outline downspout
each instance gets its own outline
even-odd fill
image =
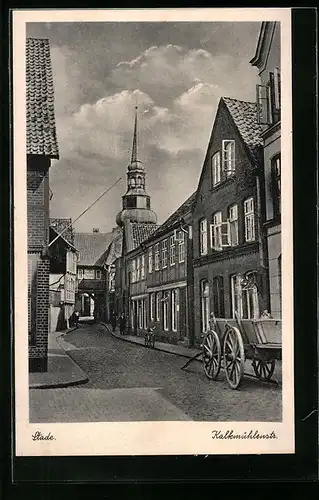
[[[256,183],[258,224],[258,239],[259,247],[260,265],[264,279],[264,285],[266,289],[265,297],[266,297],[267,310],[270,311],[269,277],[268,274],[269,272],[269,259],[268,254],[267,235],[264,227],[265,217],[264,218],[265,210],[265,205],[264,200],[262,195],[263,191],[264,185],[260,178],[260,170],[256,167]]]

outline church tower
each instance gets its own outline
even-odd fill
[[[147,224],[147,223],[156,224],[157,220],[157,216],[151,209],[150,197],[145,190],[145,182],[146,174],[144,165],[138,160],[138,148],[137,125],[137,107],[135,107],[135,119],[132,150],[131,161],[127,169],[127,190],[124,196],[122,196],[122,211],[117,214],[116,218],[116,222],[119,226],[123,226],[125,221]]]

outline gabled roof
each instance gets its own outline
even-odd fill
[[[54,92],[49,40],[43,39],[27,38],[26,43],[26,128],[27,144],[26,146],[27,154],[38,155],[42,155],[53,158],[59,159],[59,154],[56,130],[54,103]]]
[[[166,220],[163,224],[159,226],[155,233],[153,233],[152,237],[154,236],[155,237],[167,231],[172,227],[179,221],[188,213],[192,210],[193,204],[195,200],[196,192],[196,190],[174,213],[170,216]]]
[[[142,243],[150,237],[159,226],[154,224],[150,224],[132,223],[132,229],[133,247],[136,248]]]
[[[109,247],[114,238],[114,232],[108,233],[74,233],[74,245],[79,253],[79,258],[78,265],[99,266],[103,265],[106,259]]]
[[[74,240],[73,230],[72,225],[72,219],[70,218],[50,218],[49,223],[50,223],[50,227],[54,228],[58,235],[59,234],[63,232],[61,231],[64,231],[62,235],[64,239],[73,244]]]
[[[77,250],[71,242],[62,235],[56,240],[56,242],[60,242],[61,241],[64,245],[70,249],[75,252]],[[54,240],[59,234],[54,227],[50,226],[49,230],[50,236],[50,242]],[[51,245],[54,246],[55,242]]]
[[[225,104],[237,128],[240,135],[251,155],[253,162],[258,163],[260,160],[260,149],[263,143],[261,136],[261,127],[257,119],[257,107],[256,103],[248,102],[226,97],[222,97],[222,100]]]
[[[117,236],[113,239],[109,247],[108,255],[107,255],[105,263],[108,265],[114,264],[114,263],[122,254],[123,234],[122,229],[118,228],[118,232]]]

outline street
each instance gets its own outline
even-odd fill
[[[222,370],[217,381],[210,381],[205,377],[201,363],[193,361],[186,370],[180,370],[187,360],[179,356],[134,345],[115,338],[101,325],[87,325],[65,335],[64,339],[69,345],[69,353],[79,365],[88,375],[89,382],[83,385],[64,388],[40,389],[30,389],[30,422],[75,422],[188,420],[201,421],[281,421],[282,392],[280,387],[269,383],[263,383],[246,376],[240,390],[231,390],[227,384]]]

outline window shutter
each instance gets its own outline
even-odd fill
[[[278,68],[275,68],[274,75],[274,91],[275,109],[279,111],[281,107],[280,103],[281,93],[280,84],[281,86],[280,77],[280,73]]]
[[[270,88],[264,85],[256,85],[256,92],[257,114],[257,120],[259,124],[267,125],[269,124],[268,107],[268,90]]]

